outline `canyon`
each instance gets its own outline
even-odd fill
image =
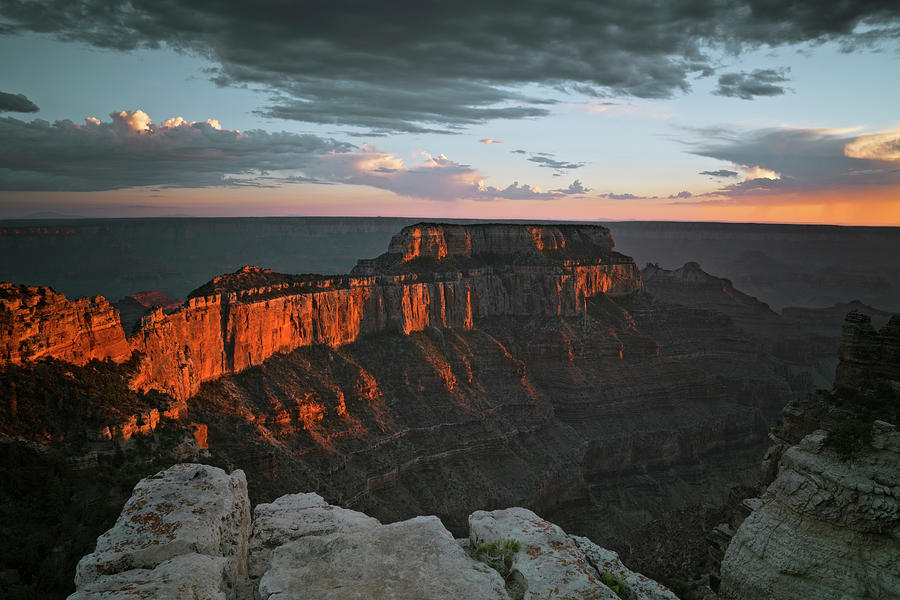
[[[247,266],[230,275],[214,278],[209,291],[195,290],[184,306],[166,315],[161,309],[143,318],[129,348],[146,357],[134,386],[166,392],[182,401],[197,393],[201,382],[257,365],[276,353],[314,344],[334,346],[350,343],[362,335],[393,329],[408,333],[430,327],[472,329],[473,319],[502,315],[577,315],[588,299],[602,293],[627,293],[640,288],[640,278],[632,260],[614,252],[608,230],[574,226],[500,226],[438,227],[421,225],[408,228],[393,239],[385,260],[395,259],[398,267],[420,259],[466,259],[521,254],[538,258],[523,265],[492,265],[490,260],[477,262],[463,271],[392,274],[368,265],[357,270],[372,272],[367,276],[329,278],[284,276],[258,267]],[[16,363],[48,356],[82,364],[93,358],[126,359],[123,331],[115,329],[110,304],[97,298],[95,304],[67,306],[65,298],[49,290],[5,285],[2,318],[9,324],[0,337],[0,345],[6,349],[0,361]],[[549,255],[567,252],[578,258],[554,259]],[[83,313],[86,320],[74,322],[66,316]],[[46,307],[36,313],[32,306]]]
[[[397,232],[417,221],[407,218],[335,218],[311,217],[253,218],[183,218],[139,219],[41,219],[0,221],[0,280],[52,287],[70,297],[101,295],[113,301],[141,290],[157,290],[174,298],[185,298],[198,284],[246,265],[260,265],[284,273],[348,273],[360,258],[381,254]],[[900,261],[895,250],[900,244],[900,231],[896,228],[814,226],[740,223],[602,222],[615,238],[619,249],[641,266],[652,262],[673,270],[692,260],[699,263],[709,272],[732,280],[739,289],[768,303],[777,311],[790,306],[825,307],[854,300],[886,310],[900,311]],[[474,221],[454,220],[454,224],[468,224]]]
[[[329,502],[391,524],[429,513],[456,537],[468,536],[472,511],[524,506],[569,531],[615,550],[639,528],[674,511],[728,502],[733,487],[755,485],[767,432],[788,402],[833,378],[842,307],[778,312],[693,263],[671,271],[653,264],[640,271],[632,259],[616,251],[609,229],[594,225],[421,223],[405,227],[389,241],[386,254],[359,261],[347,276],[292,275],[250,265],[211,279],[174,308],[164,295],[137,298],[163,298],[169,305],[149,309],[131,329],[118,325],[114,307],[101,298],[69,300],[49,289],[4,284],[0,307],[0,361],[18,402],[0,407],[5,444],[0,450],[43,469],[53,455],[53,472],[81,474],[111,471],[128,475],[102,503],[116,513],[136,480],[174,462],[203,460],[246,472],[251,505],[267,504],[288,493],[316,492]],[[54,322],[47,304],[71,316]],[[885,314],[857,303],[877,320]],[[671,570],[655,577],[670,581]]]

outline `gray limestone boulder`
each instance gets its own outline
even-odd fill
[[[269,565],[269,560],[273,550],[289,542],[308,536],[321,536],[335,533],[356,532],[370,529],[380,526],[379,521],[362,513],[328,504],[322,497],[314,493],[301,493],[282,496],[271,503],[257,505],[254,509],[252,532],[249,542],[249,576],[254,588]]]
[[[139,482],[114,526],[98,538],[96,550],[79,561],[76,577],[76,591],[68,600],[253,600],[297,600],[311,598],[323,600],[514,600],[548,598],[559,600],[615,600],[620,597],[602,583],[604,574],[614,576],[625,600],[678,600],[662,586],[624,567],[616,554],[566,532],[523,508],[474,513],[470,518],[471,534],[468,540],[455,540],[436,516],[426,516],[386,525],[365,514],[330,505],[315,493],[287,495],[256,507],[251,525],[246,480],[242,471],[227,474],[219,468],[195,464],[179,464]],[[513,538],[521,543],[507,577],[472,556],[478,543]],[[504,561],[491,563],[506,573]]]
[[[621,582],[621,594],[630,600],[678,600],[677,596],[665,586],[641,574],[628,569],[621,561],[617,553],[599,546],[587,538],[573,535],[571,536],[579,550],[583,552],[589,563],[602,573],[609,573]]]
[[[143,577],[140,571],[152,570],[169,560],[183,555],[197,554],[224,559],[224,575],[231,590],[241,585],[247,574],[247,551],[250,528],[250,505],[245,474],[238,470],[229,475],[219,468],[196,464],[178,464],[138,483],[114,526],[99,537],[94,552],[82,558],[77,567],[75,579],[76,589],[82,591],[102,579],[128,572],[133,579]]]
[[[233,596],[232,582],[228,578],[228,559],[221,557],[211,557],[199,554],[186,554],[164,561],[152,569],[135,569],[101,577],[86,585],[67,599],[70,600],[145,600],[149,599],[168,600],[227,600]]]
[[[824,431],[815,432],[787,450],[781,460],[777,477],[740,527],[729,545],[721,566],[722,582],[720,597],[730,600],[786,600],[798,598],[815,598],[819,600],[858,600],[900,598],[900,434],[891,423],[875,422],[871,447],[846,462],[823,448]]]
[[[503,580],[497,572],[469,557],[436,517],[429,516],[352,532],[304,537],[281,546],[272,552],[269,567],[260,581],[259,592],[262,600],[298,600],[312,598],[320,600],[448,600],[453,599],[508,600]]]
[[[616,554],[597,546],[586,539],[568,535],[558,526],[542,519],[529,510],[516,507],[492,512],[478,511],[469,516],[470,534],[470,545],[476,548],[479,544],[512,539],[519,541],[520,549],[514,558],[508,580],[511,592],[518,598],[533,600],[547,598],[577,600],[619,600],[619,596],[602,582],[603,574],[608,573],[620,580],[622,597],[632,600],[678,600],[671,591],[651,580],[624,567]]]

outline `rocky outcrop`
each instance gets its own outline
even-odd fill
[[[817,393],[789,404],[770,436],[773,443],[765,457],[761,474],[762,496],[744,502],[751,511],[730,542],[721,565],[721,597],[729,600],[814,598],[844,600],[894,598],[900,594],[900,434],[896,429],[900,392],[899,317],[894,317],[879,331],[874,330],[866,316],[852,311],[846,318],[840,350],[840,360],[833,391]]]
[[[326,536],[342,533],[356,533],[370,530],[381,526],[378,520],[361,513],[328,504],[317,493],[302,493],[283,496],[268,504],[259,504],[254,508],[252,533],[250,544],[249,578],[253,589],[258,592],[259,579],[268,571],[271,556],[274,549],[308,536]]]
[[[648,292],[657,298],[666,302],[721,312],[753,329],[757,328],[760,323],[779,324],[779,316],[771,310],[767,304],[736,289],[730,280],[712,275],[704,271],[697,262],[687,262],[679,269],[667,270],[655,264],[648,264],[641,271],[642,279]]]
[[[653,263],[647,264],[641,272],[643,280],[648,291],[655,296],[668,302],[715,309],[727,314],[736,312],[736,307],[740,307],[747,312],[767,313],[776,316],[765,303],[736,289],[730,280],[712,275],[704,271],[697,262],[687,262],[680,268],[672,270],[664,269]]]
[[[887,321],[892,315],[856,301],[835,305],[827,308],[787,307],[778,315],[765,303],[736,289],[730,280],[706,273],[696,262],[689,262],[680,268],[671,271],[649,263],[641,272],[645,288],[654,298],[668,304],[677,304],[725,315],[767,354],[783,363],[788,372],[787,377],[795,394],[801,396],[820,388],[831,387],[839,359],[836,352],[842,337],[842,325],[848,312],[860,312],[855,322],[846,324],[859,339],[853,351],[863,361],[890,362],[889,358],[879,359],[865,353],[898,352],[888,347],[881,349],[882,341],[874,331],[866,315],[871,316],[879,326]],[[855,361],[847,360],[842,368],[847,369]],[[845,348],[851,348],[845,340]]]
[[[900,395],[900,315],[893,315],[880,330],[873,329],[870,316],[854,309],[846,315],[838,350],[839,359],[834,378],[834,389],[829,392],[821,390],[809,395],[793,399],[783,408],[781,418],[769,433],[770,445],[763,460],[760,476],[761,491],[777,477],[779,460],[786,449],[798,443],[807,435],[819,429],[831,429],[847,419],[869,422],[879,419],[894,423],[900,422],[900,404],[896,401]]]
[[[611,253],[614,249],[614,243],[608,229],[602,227],[586,225],[517,225],[509,224],[453,225],[434,223],[421,223],[406,228],[400,233],[394,236],[389,246],[388,253],[399,255],[402,262],[425,257],[440,260],[450,257],[470,257],[480,255],[493,255],[538,254],[564,251],[583,258],[584,254]]]
[[[778,476],[737,531],[729,546],[721,567],[722,579],[720,597],[731,600],[782,600],[805,598],[828,600],[886,599],[900,596],[900,434],[893,425],[879,421],[874,426],[871,444],[849,463],[823,448],[824,431],[811,434],[785,452],[781,460]]]
[[[126,360],[130,355],[130,350],[119,321],[118,312],[101,296],[70,301],[65,296],[45,287],[20,286],[8,283],[0,283],[0,365],[10,363],[15,364],[47,357],[51,357],[81,365],[93,359]]]
[[[104,600],[168,599],[177,600],[232,600],[236,597],[231,587],[232,583],[229,579],[227,559],[220,557],[213,557],[195,553],[181,555],[162,561],[153,569],[139,568],[105,576],[83,586],[75,593],[69,596],[67,600],[94,600],[100,598]]]
[[[69,598],[85,599],[100,596],[114,598],[143,597],[210,598],[235,599],[247,578],[247,550],[250,531],[250,506],[243,471],[236,471],[229,476],[221,469],[193,464],[179,464],[139,482],[113,528],[99,537],[95,551],[79,561],[75,577],[76,593]]]
[[[599,226],[549,227],[511,225],[475,226],[420,225],[404,229],[392,243],[392,248],[414,246],[405,254],[389,253],[373,262],[368,275],[347,277],[288,276],[255,267],[245,267],[231,275],[219,277],[197,291],[183,307],[168,315],[161,308],[143,318],[137,332],[129,340],[131,349],[145,356],[133,383],[138,390],[157,389],[182,400],[195,394],[201,382],[260,364],[274,354],[314,344],[338,346],[352,342],[363,335],[383,331],[417,332],[429,327],[471,329],[476,320],[503,315],[529,316],[546,315],[574,316],[585,312],[587,299],[606,293],[628,293],[641,287],[640,275],[631,259],[614,252],[608,230]],[[128,356],[114,310],[102,330],[110,333],[91,346],[91,354],[69,349],[95,337],[92,321],[83,325],[76,323],[57,333],[50,324],[58,311],[76,313],[84,300],[72,301],[56,294],[54,309],[15,319],[30,325],[0,330],[0,344],[7,346],[5,361],[33,360],[44,355],[85,361],[94,357],[121,360]],[[399,273],[391,269],[400,258],[411,257],[423,247],[430,258],[463,256],[479,260],[463,268],[451,263],[432,270]],[[30,329],[49,330],[43,337],[53,339],[42,346],[28,343]],[[10,289],[12,311],[24,303]],[[511,261],[508,256],[537,256],[540,260]],[[103,299],[95,299],[99,306],[109,308]],[[50,291],[33,292],[46,296]]]
[[[289,495],[256,507],[251,524],[242,471],[228,476],[219,468],[181,463],[139,482],[114,528],[99,538],[96,551],[81,561],[76,579],[77,590],[69,600],[105,599],[270,600],[311,597],[337,600],[361,598],[404,600],[463,598],[515,600],[551,597],[575,600],[628,598],[634,600],[678,600],[666,588],[624,567],[614,553],[581,538],[567,536],[560,528],[521,508],[472,514],[470,540],[456,541],[437,517],[427,516],[384,525],[364,514],[329,505],[314,493]],[[507,577],[472,556],[476,544],[513,538],[521,542]],[[620,587],[618,595],[607,586]]]
[[[874,382],[883,381],[900,385],[900,315],[894,315],[881,330],[875,330],[871,324],[871,317],[860,312],[854,311],[847,315],[844,326],[839,354],[840,363],[837,369],[835,383],[836,387],[870,387]]]
[[[161,308],[167,312],[171,312],[180,307],[184,300],[169,297],[161,292],[152,290],[137,293],[126,296],[113,304],[119,312],[122,325],[127,337],[140,322],[142,317],[152,308]]]
[[[529,510],[516,507],[492,512],[478,511],[469,516],[469,541],[473,548],[480,544],[501,543],[511,539],[519,542],[520,548],[512,560],[507,584],[515,597],[530,600],[549,598],[584,598],[614,600],[621,597],[637,600],[678,600],[673,593],[658,583],[628,569],[621,563],[616,553],[597,546],[586,538],[568,535],[558,526],[542,519]],[[619,587],[614,593],[609,584]]]
[[[409,600],[441,600],[449,598],[482,598],[486,600],[504,600],[508,598],[502,579],[498,573],[469,557],[435,516],[416,518],[359,532],[305,537],[275,549],[266,572],[259,585],[259,597],[263,600],[285,600],[302,597],[338,600],[359,598]]]

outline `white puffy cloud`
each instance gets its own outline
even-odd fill
[[[441,154],[434,156],[422,152],[417,162],[409,164],[393,154],[380,150],[369,144],[365,144],[355,151],[323,155],[305,172],[309,175],[321,179],[349,184],[364,185],[387,190],[403,196],[440,201],[451,201],[463,199],[487,200],[502,199],[555,199],[561,197],[557,192],[544,192],[536,187],[516,182],[504,188],[487,185],[487,177],[470,166],[456,162]]]
[[[844,146],[844,155],[851,158],[893,162],[900,162],[900,129],[873,134],[861,135]]]

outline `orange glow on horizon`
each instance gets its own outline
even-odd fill
[[[33,192],[0,194],[1,218],[11,218],[44,210],[90,217],[127,217],[160,216],[183,213],[199,217],[303,216],[400,217],[435,219],[498,219],[573,220],[709,221],[882,226],[900,226],[900,190],[862,188],[784,196],[755,197],[732,201],[675,204],[665,199],[632,200],[580,197],[555,200],[433,201],[401,197],[387,191],[357,185],[302,185],[270,189],[220,188],[151,190],[143,188],[93,193]]]

